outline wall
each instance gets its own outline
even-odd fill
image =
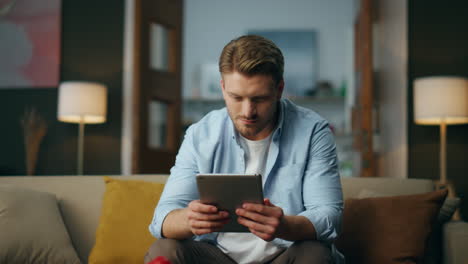
[[[379,0],[374,2],[375,6],[376,20],[373,25],[374,29],[373,33],[375,80],[376,100],[378,107],[378,135],[376,139],[378,158],[378,176],[385,177],[407,178],[408,145],[407,144],[407,64],[408,60],[407,11],[407,0],[397,0],[391,1]]]
[[[249,29],[265,30],[272,29],[316,29],[318,34],[319,60],[319,80],[330,80],[335,86],[339,86],[341,82],[349,73],[346,62],[351,54],[347,53],[346,44],[352,43],[352,31],[354,20],[354,12],[353,1],[345,0],[297,0],[293,2],[281,0],[247,0],[229,1],[207,0],[186,0],[184,4],[183,61],[183,97],[191,96],[198,88],[198,81],[197,76],[198,68],[201,63],[216,63],[223,47],[233,38],[247,33]]]
[[[468,35],[466,31],[468,24],[466,17],[468,10],[468,1],[456,0],[442,3],[434,0],[413,0],[408,2],[409,19],[408,38],[409,43],[408,88],[408,112],[409,178],[420,178],[439,179],[439,127],[414,125],[413,110],[413,91],[412,82],[418,77],[437,75],[455,75],[468,77]],[[468,221],[468,125],[447,126],[447,176],[454,184],[458,195],[462,198],[461,213],[464,219]]]
[[[124,6],[123,0],[93,1],[89,0],[81,1],[68,1],[62,0],[62,32],[60,80],[85,80],[101,82],[108,86],[108,114],[106,123],[98,125],[89,125],[85,127],[84,174],[113,174],[120,173],[120,149],[122,94],[122,65]],[[56,117],[57,105],[57,86],[46,88],[0,89],[0,119],[2,120],[0,134],[0,175],[25,175],[24,154],[24,147],[20,120],[26,107],[35,107],[48,123],[48,130],[40,149],[37,168],[37,174],[46,175],[76,174],[77,140],[78,125],[59,122]]]

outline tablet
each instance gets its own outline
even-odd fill
[[[242,225],[237,222],[237,216],[235,213],[235,209],[240,208],[244,202],[263,203],[262,179],[260,174],[252,174],[248,175],[244,174],[198,174],[196,178],[200,199],[202,203],[215,205],[219,210],[228,211],[231,219],[223,228],[220,232],[249,232],[248,228]]]

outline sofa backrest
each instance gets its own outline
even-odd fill
[[[10,184],[41,191],[53,193],[57,196],[60,206],[63,218],[73,243],[83,263],[87,263],[88,256],[95,242],[95,234],[99,221],[103,196],[105,189],[104,180],[102,176],[37,176],[29,177],[20,176],[16,177],[0,177],[0,184]],[[432,191],[434,187],[432,180],[416,179],[374,178],[361,178],[353,177],[351,178],[341,178],[342,182],[344,198],[358,197],[362,191],[368,191],[377,193],[382,196],[403,195],[421,193]],[[132,176],[114,176],[119,179],[130,180],[141,180],[164,183],[167,179],[167,175],[136,175]]]
[[[0,184],[10,184],[45,192],[53,193],[57,196],[64,221],[75,248],[82,262],[86,264],[88,256],[95,242],[95,234],[99,221],[103,195],[105,191],[105,184],[102,176],[39,176],[27,177],[19,176],[17,177],[0,177]],[[165,183],[167,176],[161,175],[136,175],[132,176],[114,176],[119,179],[132,180],[141,180]]]
[[[406,195],[423,193],[433,191],[434,189],[434,183],[432,180],[424,179],[414,179],[392,178],[359,177],[343,177],[341,179],[344,199],[361,197],[367,193],[374,193],[379,195],[377,196],[387,196]]]

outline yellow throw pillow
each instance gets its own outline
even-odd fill
[[[137,180],[118,180],[114,178],[104,177],[106,185],[106,190],[104,196],[99,225],[96,232],[96,242],[89,257],[89,264],[99,264],[103,263],[110,264],[140,264],[144,262],[144,256],[150,246],[156,239],[149,233],[148,226],[151,222],[155,207],[164,188],[164,184]]]

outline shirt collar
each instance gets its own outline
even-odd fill
[[[273,139],[275,139],[275,137],[280,137],[283,129],[284,119],[286,108],[287,99],[281,99],[279,102],[279,114],[277,126],[273,133]]]

